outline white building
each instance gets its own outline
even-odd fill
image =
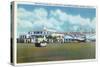
[[[83,34],[82,33],[75,33],[75,32],[74,33],[68,33],[66,34],[66,33],[57,32],[58,31],[52,30],[52,29],[48,29],[44,27],[44,29],[43,30],[38,30],[38,31],[31,31],[23,35],[20,35],[19,38],[17,39],[17,42],[22,42],[22,43],[35,43],[36,42],[38,37],[40,37],[47,41],[47,42],[53,43],[53,42],[57,42],[57,43],[72,42],[73,41],[74,42],[74,41],[80,41],[80,42],[83,41],[83,42],[86,42],[84,41],[87,38],[87,40],[90,40],[90,39],[95,40],[95,38],[93,38],[93,36],[91,37],[91,36],[90,37],[86,35],[86,36]],[[90,35],[90,34],[89,35]]]
[[[64,37],[63,39],[64,35],[64,34],[57,32],[54,30],[49,29],[45,28],[43,30],[33,31],[28,32],[27,34],[21,35],[20,36],[19,35],[18,42],[22,41],[20,42],[31,43],[29,42],[34,43],[35,43],[37,38],[40,37],[45,38],[46,41],[46,38],[51,37],[49,36],[56,37],[58,43],[59,42],[64,42]],[[48,39],[49,42],[54,42],[54,40],[52,39]]]

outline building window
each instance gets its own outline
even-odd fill
[[[36,33],[39,34],[39,32]]]
[[[42,34],[42,30],[40,33]]]
[[[39,31],[33,33],[36,34],[42,34],[42,31],[39,32]]]
[[[27,33],[30,34],[30,32]]]

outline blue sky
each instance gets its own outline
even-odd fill
[[[94,8],[83,8],[79,7],[81,8],[75,7],[69,7],[53,6],[46,6],[40,5],[42,6],[36,5],[30,5],[22,4],[18,4],[17,13],[17,26],[18,24],[17,30],[18,34],[25,32],[31,31],[38,30],[42,29],[43,27],[44,26],[50,29],[53,29],[59,32],[86,32],[95,31],[96,17],[96,9]]]
[[[19,3],[18,8],[25,8],[26,10],[31,11],[36,8],[43,8],[47,10],[48,10],[48,12],[51,10],[61,9],[63,11],[69,14],[75,15],[80,14],[82,17],[87,18],[91,18],[91,19],[95,17],[96,16],[96,12],[95,8],[79,8],[73,7],[69,7],[55,6],[45,6],[41,5],[43,6],[35,5],[28,5],[24,4],[20,4]]]

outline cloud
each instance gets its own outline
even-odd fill
[[[54,11],[51,11],[51,17],[55,17],[54,18],[59,20],[60,21],[64,22],[65,21],[70,17],[67,16],[69,15],[59,9],[58,9]]]
[[[92,28],[93,29],[94,29],[95,32],[95,25],[96,21],[95,18],[91,20],[90,18],[84,18],[79,15],[71,15],[62,11],[59,9],[58,9],[54,11],[51,11],[51,15],[53,18],[58,20],[59,21],[58,24],[65,26],[66,24],[66,27],[64,31],[67,30],[68,31],[67,29],[69,29],[69,31],[75,31],[78,32],[79,31],[86,32],[90,32]],[[64,29],[63,27],[62,29]],[[61,27],[62,27],[62,26],[61,25]]]
[[[46,19],[48,15],[48,12],[43,8],[37,8],[39,9],[35,9],[33,12],[33,13],[35,17],[35,18],[39,20],[40,19],[41,20],[42,19]]]
[[[68,13],[63,11],[59,9],[53,10],[51,9],[49,12],[47,9],[43,8],[35,8],[31,11],[27,10],[24,8],[18,8],[17,15],[17,23],[18,27],[17,28],[18,34],[25,32],[31,31],[38,30],[42,29],[43,27],[44,26],[48,28],[50,28],[60,32],[67,32],[71,31],[72,33],[72,31],[76,32],[80,32],[82,31],[84,32],[95,31],[96,18],[95,16],[92,20],[89,18],[84,18],[79,15],[74,15],[68,14]]]

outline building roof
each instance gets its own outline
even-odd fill
[[[68,39],[72,39],[74,38],[68,35],[67,35],[63,38]]]

